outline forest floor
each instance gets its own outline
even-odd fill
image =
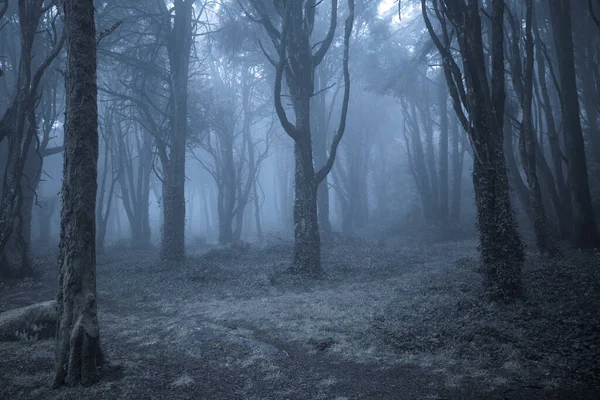
[[[157,252],[110,248],[98,261],[99,310],[103,348],[109,362],[101,382],[89,388],[48,389],[52,378],[54,340],[36,340],[0,343],[0,399],[395,399],[600,399],[600,254],[568,252],[562,259],[552,260],[530,255],[524,273],[527,298],[514,304],[500,305],[489,302],[482,292],[474,240],[419,244],[409,241],[366,242],[352,237],[323,245],[324,278],[304,280],[286,273],[292,245],[283,242],[251,247],[246,251],[228,248],[191,252],[184,263],[168,265],[157,261]],[[56,283],[54,255],[38,267],[42,273],[35,279],[0,285],[0,311],[55,298]]]

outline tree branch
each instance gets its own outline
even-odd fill
[[[337,24],[337,0],[332,0],[331,16],[329,29],[325,39],[320,47],[313,56],[313,62],[314,68],[321,63],[330,47],[334,37],[335,31]],[[354,4],[352,4],[352,9],[351,13],[352,15],[352,19],[354,19],[353,12]]]
[[[280,43],[279,44],[279,59],[277,63],[274,90],[274,100],[276,112],[286,133],[293,139],[296,140],[299,135],[297,128],[289,121],[282,103],[281,97],[282,82],[284,69],[287,61],[286,58],[287,34],[291,12],[290,12],[288,7],[285,11],[283,24]]]
[[[350,93],[349,55],[349,50],[350,38],[354,21],[354,0],[348,0],[349,14],[345,22],[344,48],[343,61],[344,80],[345,86],[340,121],[337,131],[332,141],[329,157],[326,163],[316,174],[316,178],[317,184],[321,182],[327,176],[334,164],[338,146],[343,136],[345,130]]]

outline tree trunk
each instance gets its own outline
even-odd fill
[[[202,200],[205,224],[205,230],[207,234],[212,231],[211,221],[210,217],[209,208],[209,201],[210,193],[207,194],[207,190],[202,190]]]
[[[476,161],[473,168],[473,180],[477,210],[477,220],[480,233],[480,247],[486,278],[486,282],[492,293],[502,298],[512,298],[521,294],[520,272],[524,257],[523,247],[514,216],[510,196],[507,174],[503,158],[502,150],[490,148],[489,152],[490,162],[485,165]]]
[[[571,6],[569,0],[550,0],[549,4],[558,62],[559,78],[561,90],[561,102],[564,124],[566,151],[568,159],[568,168],[571,181],[573,208],[574,240],[575,247],[585,249],[600,247],[600,241],[590,195],[585,149],[581,124],[573,49],[573,40],[571,20]]]
[[[572,228],[571,224],[572,218],[571,195],[570,191],[565,182],[563,168],[563,159],[559,135],[556,126],[551,102],[548,90],[546,72],[546,62],[542,50],[543,44],[534,20],[534,29],[536,36],[536,48],[537,72],[542,100],[541,102],[545,119],[548,138],[548,145],[550,150],[554,172],[554,177],[560,201],[559,204],[555,204],[555,208],[559,221],[559,225],[562,239],[566,239],[572,237]]]
[[[52,218],[54,214],[56,208],[57,202],[55,198],[51,198],[45,200],[42,204],[37,215],[37,219],[39,224],[39,235],[37,239],[38,246],[41,248],[45,248],[49,246],[50,240]]]
[[[241,183],[242,182],[238,182],[237,194],[236,198],[238,203],[235,208],[234,213],[235,225],[233,238],[236,242],[241,240],[244,222],[246,199],[242,192]]]
[[[432,207],[430,216],[435,223],[439,223],[440,219],[440,198],[438,180],[438,171],[436,165],[433,137],[433,130],[430,111],[429,104],[419,107],[425,132],[426,154],[426,159],[429,182],[429,186],[431,190],[431,199]]]
[[[260,244],[263,240],[263,234],[261,221],[260,210],[260,205],[257,187],[258,183],[256,179],[253,183],[254,208],[254,215],[256,230],[257,238]]]
[[[533,225],[538,249],[542,254],[547,253],[553,254],[557,251],[547,231],[546,214],[542,198],[542,193],[537,173],[537,161],[536,154],[537,140],[533,129],[533,115],[532,111],[533,93],[534,58],[534,47],[532,30],[533,8],[533,0],[526,0],[526,18],[525,31],[526,35],[525,68],[521,75],[521,61],[519,45],[513,37],[514,58],[513,69],[513,84],[520,100],[522,111],[522,120],[520,126],[519,144],[521,159],[525,172],[529,189],[529,198],[533,213]],[[514,27],[514,31],[521,29],[521,27]]]
[[[172,175],[174,173],[170,171],[168,179],[165,175],[163,186],[162,198],[163,200],[163,216],[164,214],[162,239],[161,258],[168,260],[174,260],[178,261],[183,259],[185,254],[185,201],[184,186],[180,179]]]
[[[95,228],[95,209],[97,185],[98,127],[96,73],[96,37],[93,0],[65,0],[64,7],[67,38],[67,94],[65,124],[65,144],[62,195],[61,236],[59,266],[59,284],[57,300],[58,325],[57,334],[56,365],[54,386],[66,385],[91,384],[99,379],[99,367],[103,364],[97,310]]]
[[[185,144],[187,128],[187,113],[189,66],[192,38],[192,9],[194,1],[190,0],[174,0],[174,6],[175,14],[172,22],[170,13],[164,14],[168,24],[167,30],[172,26],[168,39],[167,47],[170,67],[171,87],[171,94],[174,107],[170,136],[170,156],[166,168],[162,168],[166,171],[163,186],[163,229],[161,257],[168,260],[182,260],[185,256]]]
[[[312,153],[309,140],[308,142],[296,142],[295,147],[296,166],[295,173],[295,196],[293,212],[294,232],[294,256],[292,272],[310,275],[318,275],[322,272],[321,265],[321,244],[318,226],[317,203],[317,184],[314,179],[314,171],[312,161]]]
[[[505,124],[504,143],[504,150],[506,166],[511,188],[516,196],[524,212],[531,221],[534,219],[531,202],[528,189],[521,175],[515,156],[515,151],[513,141],[515,136],[513,132],[513,128],[507,116]]]
[[[436,12],[445,17],[440,19],[443,39],[439,37],[429,19],[426,0],[421,0],[422,11],[427,29],[444,60],[444,74],[453,99],[454,109],[471,141],[474,155],[473,179],[482,264],[486,286],[493,298],[509,301],[522,294],[521,279],[521,270],[524,260],[524,250],[513,211],[503,146],[505,107],[504,22],[505,7],[504,0],[491,0],[490,36],[491,72],[489,76],[484,48],[479,1],[460,1],[446,2],[446,8],[442,11],[436,6]],[[458,29],[457,37],[463,66],[462,73],[451,52],[448,25],[452,23],[453,29]]]
[[[440,198],[440,218],[443,225],[448,224],[449,212],[449,184],[448,161],[448,121],[447,98],[448,96],[447,87],[441,75],[441,81],[439,85],[440,129],[440,148],[439,152],[440,156],[439,163],[439,176]]]
[[[227,244],[232,243],[234,239],[233,226],[233,206],[230,204],[232,195],[231,193],[225,193],[232,188],[227,189],[226,187],[218,187],[218,227],[219,225],[218,240],[219,244]]]
[[[314,111],[311,115],[314,120],[312,124],[314,135],[314,142],[313,146],[314,162],[318,168],[326,164],[327,158],[326,150],[328,134],[327,130],[326,103],[325,99],[326,91],[319,94],[311,99],[311,106]],[[329,206],[329,184],[327,175],[318,186],[317,200],[318,198],[318,219],[320,230],[326,234],[332,231]],[[324,78],[323,65],[315,71],[316,87],[318,91],[325,89],[326,83]]]
[[[21,185],[23,189],[23,195],[22,214],[23,222],[22,237],[29,247],[31,243],[31,233],[33,212],[33,208],[36,202],[37,190],[41,178],[42,162],[42,158],[37,149],[36,141],[32,141],[28,151],[23,173],[24,173],[24,177],[22,180]]]
[[[460,140],[458,136],[462,133],[459,131],[458,122],[456,116],[453,114],[450,118],[450,129],[452,137],[452,196],[450,218],[453,223],[458,223],[460,220],[461,200],[462,190],[462,177],[463,167],[464,151],[459,151],[459,144]]]
[[[426,220],[435,221],[435,217],[437,213],[434,208],[434,200],[430,183],[429,174],[427,169],[427,165],[421,140],[421,133],[417,117],[416,109],[413,102],[411,106],[411,114],[405,105],[404,112],[405,119],[404,130],[407,147],[409,154],[409,159],[412,165],[412,173],[422,202],[423,214]],[[406,130],[407,126],[410,127],[410,146]],[[409,151],[412,146],[412,153]]]

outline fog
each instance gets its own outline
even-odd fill
[[[461,398],[589,398],[598,396],[599,295],[600,133],[600,2],[559,0],[132,0],[110,1],[0,0],[0,398],[378,399]]]

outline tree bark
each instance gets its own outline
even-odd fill
[[[174,112],[171,125],[169,161],[162,167],[165,171],[163,179],[163,224],[161,258],[169,260],[182,260],[185,256],[185,144],[187,128],[187,112],[189,68],[189,64],[192,40],[192,12],[193,0],[174,0],[175,15],[171,23],[171,13],[163,8],[163,16],[166,22],[163,28],[169,30],[167,37],[167,49],[170,63],[171,93]]]
[[[302,143],[296,142],[295,147],[296,166],[295,171],[295,195],[293,212],[294,232],[294,256],[292,272],[310,275],[317,275],[321,273],[321,256],[320,252],[321,242],[318,224],[317,203],[317,188],[318,184],[314,179],[314,168],[312,162],[312,151],[309,139]]]
[[[94,5],[92,0],[65,0],[64,7],[67,38],[67,92],[65,124],[65,146],[62,193],[61,234],[57,304],[58,322],[54,387],[64,384],[71,386],[80,384],[87,385],[99,380],[99,369],[103,363],[97,309],[95,227],[95,209],[97,184],[98,134],[97,91],[96,80],[96,34],[94,16]]]

